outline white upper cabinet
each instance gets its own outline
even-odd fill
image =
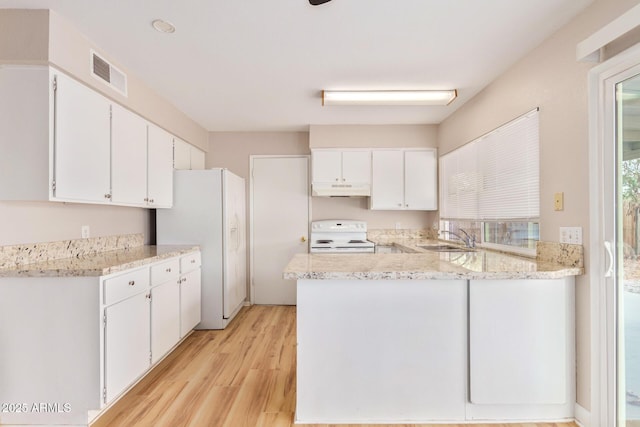
[[[342,182],[342,152],[338,150],[314,150],[312,153],[312,169],[313,183],[322,182]]]
[[[135,205],[144,205],[147,197],[147,122],[141,117],[118,105],[112,104],[111,151],[112,162],[111,166],[112,200],[114,204]]]
[[[148,190],[147,201],[149,206],[157,208],[168,208],[172,207],[173,187],[173,136],[155,125],[149,124],[148,129]]]
[[[437,210],[437,161],[436,150],[404,150],[404,200],[406,209],[431,210]]]
[[[371,168],[371,150],[343,149],[318,149],[312,151],[312,179],[313,195],[324,196],[369,196],[370,192]]]
[[[172,207],[173,136],[159,129],[139,116],[65,74],[51,67],[33,66],[1,65],[0,70],[0,167],[4,179],[0,181],[0,200],[43,200],[106,204],[156,208]],[[194,153],[194,164],[203,165],[204,154]]]
[[[369,183],[371,170],[371,154],[369,150],[312,150],[312,168],[313,182],[324,183]]]
[[[342,150],[342,178],[343,182],[358,183],[370,183],[371,177],[371,156],[370,151],[354,151]]]
[[[372,186],[371,209],[382,209],[395,210],[404,208],[404,195],[403,197],[404,186],[403,152],[400,150],[374,150],[372,154]]]
[[[196,170],[201,170],[205,169],[205,153],[201,150],[191,146],[190,155],[191,165],[191,169]]]
[[[180,170],[186,170],[191,169],[190,152],[190,145],[187,143],[175,137],[173,141],[174,147],[174,168]]]
[[[60,200],[91,202],[110,202],[110,102],[104,97],[62,73],[55,73],[54,108],[55,121],[54,126],[53,173],[54,171],[53,198]]]
[[[180,170],[188,170],[205,169],[205,153],[193,146],[178,138],[174,138],[174,168]]]
[[[370,208],[374,210],[437,210],[437,162],[436,149],[398,149],[396,150],[373,150],[372,155],[372,184],[370,204]]]

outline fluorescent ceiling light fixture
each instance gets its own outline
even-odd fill
[[[176,30],[175,26],[169,22],[161,19],[155,19],[152,23],[153,28],[158,31],[164,33],[174,33]]]
[[[326,90],[322,92],[322,105],[402,105],[406,106],[421,105],[447,105],[453,101],[457,95],[457,90],[398,90],[376,91],[332,91]]]

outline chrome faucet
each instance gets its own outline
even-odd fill
[[[464,237],[459,235],[459,234],[446,230],[442,230],[439,232],[443,233],[447,233],[456,237],[462,241],[468,249],[469,248],[475,248],[476,240],[476,235],[474,234],[470,234],[460,227],[458,230],[464,234]]]

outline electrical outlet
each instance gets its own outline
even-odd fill
[[[395,225],[395,229],[397,230],[399,230],[403,227],[402,226],[401,222],[396,222]]]
[[[557,211],[562,211],[564,208],[564,197],[563,192],[559,192],[554,194],[554,210]]]
[[[81,227],[81,237],[84,238],[89,238],[90,236],[90,229],[89,225],[85,225]]]
[[[560,227],[560,243],[578,244],[582,244],[582,227]]]

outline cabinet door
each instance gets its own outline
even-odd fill
[[[112,202],[120,204],[128,204],[142,206],[146,205],[147,191],[147,123],[143,118],[118,105],[112,104],[111,151],[112,160],[111,169],[112,191]]]
[[[148,145],[147,149],[148,169],[148,189],[147,194],[149,206],[157,208],[170,208],[173,203],[173,143],[171,135],[155,125],[149,124],[148,129]]]
[[[205,153],[202,151],[194,147],[190,147],[190,162],[192,170],[201,170],[205,169]]]
[[[186,170],[191,169],[191,158],[190,145],[187,143],[175,137],[173,142],[174,146],[174,161],[173,168],[181,170]]]
[[[185,274],[181,275],[180,302],[180,337],[184,336],[192,330],[201,320],[201,270],[197,269]]]
[[[54,98],[55,106],[54,162],[55,198],[59,199],[85,202],[108,202],[110,195],[110,103],[106,98],[63,74],[56,74],[57,87]]]
[[[142,293],[106,308],[105,313],[106,319],[104,341],[104,385],[106,389],[106,398],[105,403],[109,402],[120,394],[149,368],[150,364],[150,307],[148,294]]]
[[[341,164],[342,160],[340,151],[336,150],[320,150],[312,152],[312,182],[341,182],[342,178],[341,171],[342,167]]]
[[[566,281],[561,280],[471,280],[469,294],[469,351],[470,401],[474,404],[527,404],[560,404],[566,401],[568,365],[567,360],[569,341],[567,317],[569,302]]]
[[[412,210],[437,210],[437,185],[436,150],[408,150],[404,152],[404,159],[405,209]]]
[[[403,162],[403,152],[400,150],[376,150],[372,152],[372,176],[371,201],[371,209],[378,209],[393,210],[404,209],[404,204],[403,189],[404,185]]]
[[[174,279],[151,289],[151,346],[152,364],[154,364],[162,358],[180,339],[180,287],[177,276]]]
[[[370,183],[371,179],[371,151],[342,151],[342,177],[345,182],[354,183]]]

